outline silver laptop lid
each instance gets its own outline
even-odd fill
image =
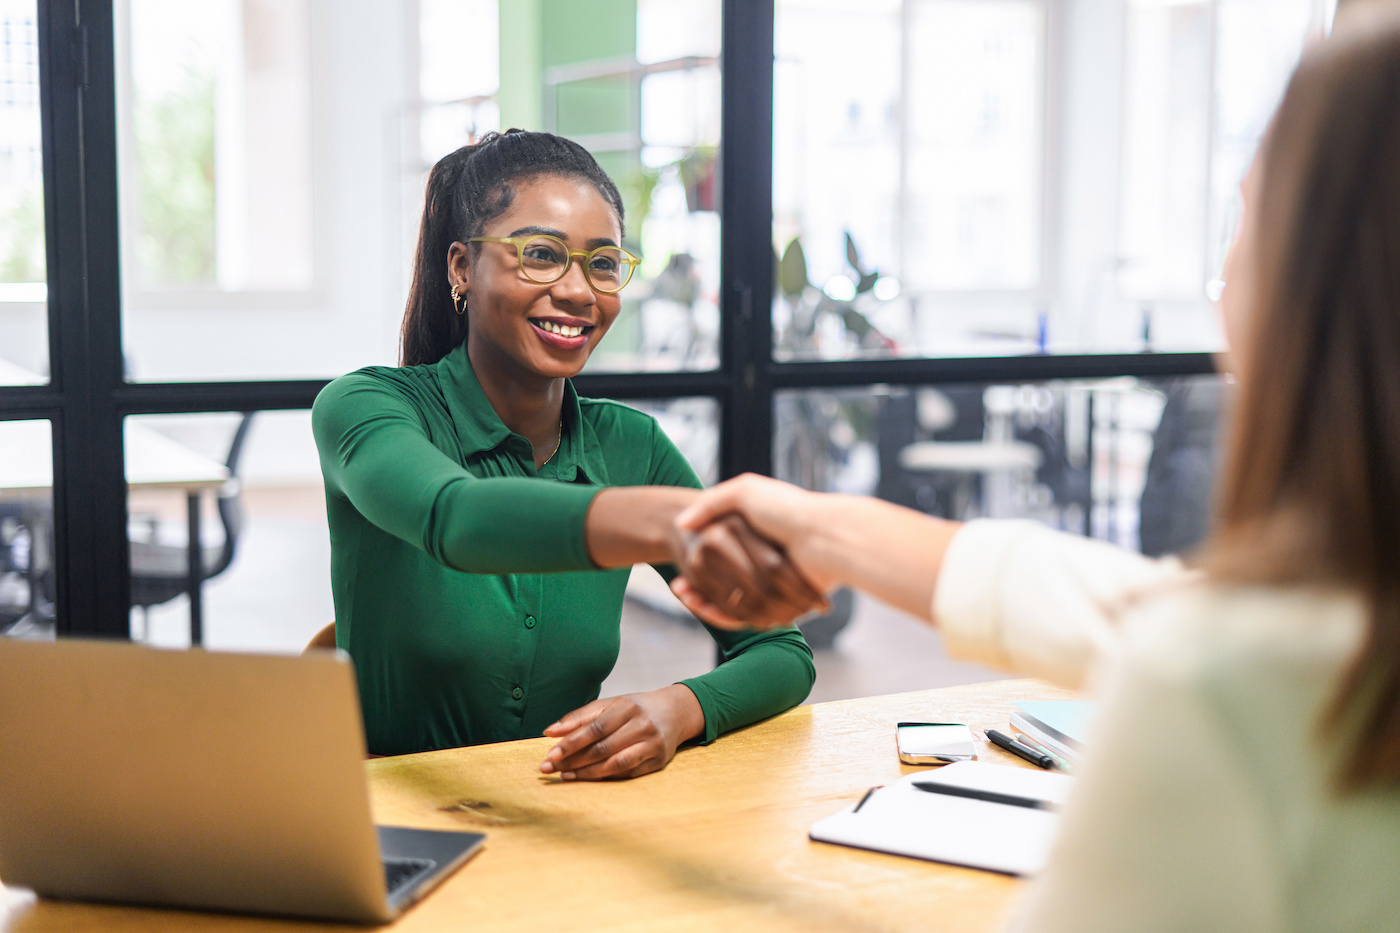
[[[49,643],[0,641],[0,880],[50,896],[375,921],[391,918],[363,768],[365,748],[353,671],[336,653],[294,657],[158,650],[124,643],[65,640]]]

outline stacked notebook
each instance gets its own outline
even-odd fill
[[[1015,704],[1009,721],[1014,733],[1021,734],[1064,763],[1074,767],[1082,758],[1085,738],[1094,707],[1092,701],[1035,701]]]
[[[1017,875],[1033,874],[1044,864],[1059,820],[1057,809],[1069,792],[1073,779],[1062,774],[969,761],[911,774],[890,785],[873,790],[858,804],[812,825],[809,835],[814,840]]]

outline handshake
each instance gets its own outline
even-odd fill
[[[748,473],[705,491],[672,487],[611,487],[599,493],[589,514],[588,544],[591,557],[599,567],[623,567],[638,563],[671,563],[681,571],[670,587],[688,609],[713,627],[729,630],[766,629],[790,625],[809,613],[828,610],[827,594],[841,584],[860,589],[925,621],[931,621],[931,600],[937,573],[958,525],[873,498],[810,492],[776,480]]]
[[[750,473],[702,492],[673,519],[670,546],[674,563],[680,573],[671,584],[673,592],[694,615],[720,629],[766,629],[793,624],[806,615],[830,611],[826,594],[840,581],[832,574],[823,570],[822,545],[811,523],[818,519],[819,505],[827,497]]]

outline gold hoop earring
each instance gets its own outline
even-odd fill
[[[451,297],[456,314],[460,316],[464,314],[466,304],[464,296],[460,295],[456,283],[451,286]]]

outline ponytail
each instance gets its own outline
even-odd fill
[[[588,151],[573,141],[552,134],[511,129],[501,134],[489,133],[478,143],[462,147],[440,159],[429,173],[409,295],[401,330],[400,364],[405,366],[437,363],[467,337],[467,315],[457,313],[452,300],[447,256],[452,244],[480,234],[486,223],[507,211],[515,195],[510,182],[537,176],[577,177],[590,181],[616,212],[621,225],[624,215],[622,200],[617,188]]]

